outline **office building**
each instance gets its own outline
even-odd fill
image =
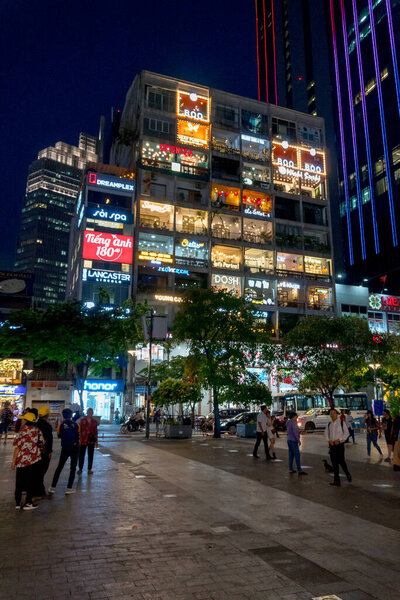
[[[329,179],[337,270],[343,275],[341,265],[343,257],[347,283],[359,283],[365,279],[371,288],[381,292],[384,287],[395,293],[400,291],[400,255],[398,241],[400,198],[400,85],[398,69],[398,55],[400,51],[400,3],[396,0],[354,0],[335,2],[328,0],[256,0],[259,98],[324,117],[331,175]]]
[[[111,162],[117,166],[136,169],[136,184],[134,208],[133,293],[137,301],[147,300],[158,314],[167,314],[171,321],[184,291],[192,287],[204,288],[209,287],[222,288],[243,296],[252,303],[258,318],[269,321],[277,332],[292,327],[300,315],[334,313],[334,299],[329,200],[326,184],[325,136],[323,119],[317,117],[143,70],[135,79],[127,95],[118,131],[111,152]]]
[[[27,182],[26,193],[22,214],[15,267],[17,271],[31,272],[34,276],[33,289],[33,300],[36,306],[45,306],[65,300],[70,225],[83,171],[88,161],[97,161],[101,151],[98,138],[82,133],[80,133],[78,147],[58,141],[54,147],[49,147],[39,152],[37,160],[31,163]]]

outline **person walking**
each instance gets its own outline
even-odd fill
[[[6,445],[8,433],[9,428],[13,420],[13,414],[10,408],[10,401],[5,401],[2,409],[0,412],[0,441],[3,434],[4,436],[4,440],[3,444]]]
[[[377,442],[379,428],[379,424],[372,410],[368,410],[363,420],[363,424],[365,424],[367,429],[367,437],[366,435],[367,443],[367,453],[369,458],[371,454],[371,442],[379,453],[382,458],[383,454]]]
[[[338,418],[338,412],[333,407],[330,411],[330,420],[325,429],[325,436],[329,443],[329,452],[334,472],[334,481],[329,484],[337,487],[341,485],[339,474],[339,466],[341,466],[349,482],[351,482],[352,478],[347,466],[345,459],[345,443],[348,437],[348,431],[344,422]]]
[[[66,492],[67,495],[74,493],[75,491],[72,487],[74,481],[79,451],[79,425],[72,420],[72,409],[64,409],[62,412],[63,422],[58,426],[57,431],[58,436],[61,440],[61,453],[58,465],[54,474],[52,484],[49,488],[49,493],[54,493],[58,482],[59,477],[69,457],[70,459],[70,472]]]
[[[267,418],[267,434],[269,445],[269,452],[272,459],[276,459],[275,448],[276,434],[276,430],[274,427],[273,418],[272,418],[270,410],[267,410],[266,416]]]
[[[31,510],[38,508],[38,505],[33,503],[33,497],[37,488],[40,477],[38,466],[41,459],[42,448],[44,447],[44,440],[41,432],[35,424],[36,418],[35,414],[31,412],[26,412],[22,418],[20,430],[15,437],[13,442],[14,448],[14,452],[11,465],[11,468],[16,470],[16,476],[15,495],[16,509]],[[23,491],[27,492],[24,506],[21,505]]]
[[[86,449],[88,453],[88,474],[93,474],[92,466],[93,466],[94,451],[95,447],[98,447],[98,433],[97,422],[93,417],[93,408],[88,408],[86,417],[82,417],[80,424],[80,439],[79,462],[79,466],[78,475],[81,475],[85,461]]]
[[[44,478],[49,466],[53,450],[53,429],[51,425],[48,421],[50,413],[50,406],[41,406],[38,410],[38,415],[37,426],[42,433],[45,443],[42,452],[41,460],[38,466],[38,470],[40,475],[40,479],[38,485],[38,494],[44,498],[47,497],[46,491],[44,483]]]
[[[382,425],[382,429],[384,433],[385,439],[387,446],[388,455],[384,462],[391,462],[391,456],[393,451],[392,434],[392,427],[393,423],[391,415],[389,410],[385,409],[383,412]]]
[[[293,462],[295,459],[298,475],[307,475],[307,473],[303,470],[301,466],[300,453],[300,448],[301,442],[300,437],[300,433],[299,429],[297,425],[297,413],[291,412],[286,423],[287,433],[287,441],[289,452],[289,473],[293,474],[293,473],[297,472],[293,469]]]
[[[348,443],[350,442],[350,438],[352,438],[353,442],[353,444],[358,444],[355,440],[355,425],[353,416],[352,416],[350,411],[349,408],[346,412],[345,418],[345,422],[349,432],[349,436],[347,440],[347,444]]]
[[[253,451],[253,458],[259,458],[257,452],[262,439],[263,440],[266,457],[266,460],[270,460],[271,458],[269,451],[268,442],[267,419],[267,407],[264,405],[260,405],[260,412],[257,416],[256,442]]]

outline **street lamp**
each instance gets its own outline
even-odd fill
[[[377,384],[376,373],[377,369],[381,366],[379,363],[371,363],[370,362],[369,367],[373,369],[374,377],[374,400],[377,401]]]

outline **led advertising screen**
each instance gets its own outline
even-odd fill
[[[187,92],[179,90],[177,92],[177,115],[182,117],[200,121],[207,123],[209,122],[210,99],[206,96],[202,96],[194,92]]]
[[[132,264],[133,237],[123,235],[85,230],[84,234],[83,251],[82,259],[100,260],[108,262],[115,262],[119,263]]]

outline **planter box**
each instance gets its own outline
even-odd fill
[[[165,425],[165,438],[192,438],[192,425]]]
[[[236,431],[237,436],[242,437],[251,438],[255,438],[256,436],[256,424],[237,424]]]

